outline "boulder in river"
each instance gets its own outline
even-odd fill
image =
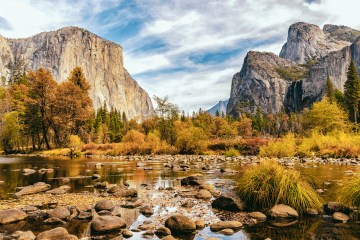
[[[91,228],[96,232],[105,232],[114,230],[118,230],[126,227],[126,223],[125,220],[119,217],[115,216],[98,216],[94,218],[91,223]]]
[[[70,212],[67,208],[59,206],[54,209],[50,211],[49,212],[49,216],[52,217],[61,219],[65,219],[70,216]]]
[[[50,185],[43,182],[39,182],[32,185],[30,185],[23,188],[18,192],[15,193],[16,198],[17,197],[20,197],[26,195],[33,194],[46,191],[50,189],[51,187]]]
[[[349,216],[343,213],[339,212],[335,212],[332,216],[333,221],[336,222],[346,223],[350,218]]]
[[[100,211],[105,210],[110,211],[114,208],[115,204],[110,200],[104,199],[106,200],[102,200],[98,202],[95,206],[96,211]]]
[[[194,221],[187,217],[183,215],[179,214],[175,214],[171,216],[165,221],[165,227],[169,228],[171,231],[172,232],[181,233],[185,233],[194,232],[196,229],[196,225]]]
[[[136,197],[137,195],[137,190],[132,188],[128,189],[122,188],[118,188],[114,193],[113,191],[113,196],[118,197]]]
[[[78,240],[78,238],[76,236],[69,234],[67,230],[65,228],[61,227],[57,227],[57,228],[42,232],[41,233],[37,235],[36,240],[60,240],[58,239],[65,240]]]
[[[25,167],[22,171],[23,174],[26,175],[34,174],[36,171],[37,170],[26,168]]]
[[[247,215],[251,218],[253,218],[259,221],[265,221],[267,219],[266,215],[260,212],[252,212]]]
[[[212,202],[212,207],[218,209],[235,212],[238,212],[244,210],[244,203],[238,198],[234,196],[228,195],[223,195],[219,197]]]
[[[181,180],[181,186],[201,186],[204,182],[203,180],[195,176],[189,176],[187,177],[186,177],[182,179]]]
[[[351,212],[350,208],[338,202],[329,202],[325,204],[324,205],[324,210],[325,214],[330,215],[334,214],[336,212],[342,212],[346,214],[349,214]]]
[[[169,228],[162,226],[161,226],[157,228],[155,232],[156,235],[161,237],[164,236],[171,235],[171,230]]]
[[[56,195],[59,195],[68,193],[71,188],[70,186],[64,185],[62,186],[61,186],[58,188],[52,189],[45,192],[48,193]]]
[[[44,224],[53,225],[64,224],[65,226],[66,222],[56,217],[52,217],[47,219],[44,221]]]
[[[127,229],[124,229],[124,231],[123,229],[121,233],[124,238],[131,238],[133,235],[133,233]]]
[[[164,240],[176,240],[176,238],[175,238],[171,235],[167,235],[169,236],[165,236],[165,237],[161,239]]]
[[[220,222],[214,223],[210,225],[210,230],[216,232],[225,229],[240,229],[242,227],[242,223],[237,221],[224,221]]]
[[[24,211],[12,209],[13,210],[0,210],[0,224],[6,224],[23,220],[27,217],[27,215]]]
[[[23,231],[18,231],[19,233],[17,237],[17,240],[35,240],[36,237],[32,231],[28,231],[22,232]]]
[[[146,205],[142,207],[139,209],[139,212],[145,216],[151,216],[154,212],[153,207],[148,205]]]
[[[210,200],[212,196],[212,195],[208,190],[204,189],[200,189],[196,196],[196,198],[206,200]]]
[[[299,216],[296,210],[292,208],[291,207],[284,204],[277,204],[269,210],[269,215],[273,218],[298,218]]]
[[[136,208],[141,206],[142,205],[144,201],[141,199],[133,199],[133,201],[127,201],[123,204],[121,204],[121,207],[126,208]]]

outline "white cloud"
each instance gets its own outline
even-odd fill
[[[341,24],[360,29],[360,18],[356,18],[360,2],[352,0],[326,0],[316,1],[292,0],[228,0],[220,1],[196,0],[170,0],[166,1],[158,0],[147,1],[139,0],[66,0],[59,1],[49,0],[0,0],[0,15],[10,27],[0,28],[0,34],[9,37],[25,37],[43,31],[53,30],[68,25],[74,25],[86,28],[101,36],[112,36],[112,33],[123,34],[117,30],[134,20],[143,22],[139,32],[125,41],[120,43],[124,48],[124,63],[130,74],[136,75],[139,82],[151,95],[169,96],[172,101],[187,111],[197,110],[200,106],[205,109],[218,102],[229,97],[232,76],[241,69],[242,62],[247,50],[271,51],[278,54],[282,45],[286,40],[288,26],[295,22],[302,21],[316,24],[321,26],[326,23]],[[195,62],[189,56],[201,56],[211,53],[219,53],[233,49],[240,49],[236,55],[229,59],[206,62]],[[166,47],[154,50],[142,47],[153,39],[161,41]],[[178,68],[186,70],[171,72],[165,70]],[[121,4],[127,5],[126,9],[117,7]],[[131,7],[136,4],[136,11]]]

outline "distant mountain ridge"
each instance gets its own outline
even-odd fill
[[[120,45],[104,39],[84,29],[76,27],[65,27],[56,31],[44,32],[28,38],[16,39],[6,39],[0,35],[0,74],[4,79],[9,78],[9,70],[6,66],[15,59],[25,59],[25,70],[34,70],[41,67],[49,69],[57,82],[62,82],[67,78],[74,67],[79,66],[84,70],[85,77],[91,86],[90,95],[95,109],[97,109],[105,103],[110,108],[114,108],[122,112],[125,112],[128,118],[135,118],[142,119],[154,113],[152,102],[148,95],[130,75],[124,67],[122,47]]]
[[[238,116],[240,112],[255,113],[259,107],[263,113],[275,113],[286,110],[286,112],[299,111],[315,102],[320,100],[323,96],[327,77],[330,77],[334,84],[339,90],[343,91],[346,78],[346,73],[351,61],[355,62],[356,66],[360,66],[360,31],[345,26],[341,26],[326,24],[322,30],[316,25],[301,22],[293,24],[289,27],[287,40],[278,56],[272,53],[250,51],[245,58],[241,71],[235,74],[232,81],[229,103],[227,107],[227,113],[233,116]]]
[[[230,99],[226,99],[228,100],[220,101],[218,103],[208,110],[206,111],[209,113],[213,116],[215,116],[217,111],[218,111],[221,116],[222,114],[222,113],[226,115],[226,111],[229,100]]]

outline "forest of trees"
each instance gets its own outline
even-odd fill
[[[314,131],[325,135],[334,131],[341,131],[349,133],[357,133],[360,97],[360,82],[355,64],[351,63],[349,69],[344,93],[335,88],[331,78],[327,79],[323,100],[314,104],[311,109],[305,109],[299,113],[293,113],[263,114],[260,109],[253,115],[240,112],[237,119],[217,113],[215,117],[201,110],[190,115],[181,112],[177,106],[169,102],[167,98],[154,97],[157,104],[156,111],[153,116],[146,119],[140,123],[134,119],[128,119],[125,113],[113,108],[109,109],[105,104],[94,112],[89,93],[90,87],[81,68],[77,67],[72,71],[67,80],[59,84],[54,80],[50,71],[42,68],[23,74],[14,75],[11,85],[0,87],[0,140],[1,148],[6,152],[30,152],[36,150],[59,148],[69,148],[83,144],[85,151],[89,146],[114,143],[123,143],[117,148],[129,148],[131,142],[131,151],[119,151],[119,153],[188,153],[195,154],[218,149],[227,150],[234,147],[236,151],[245,147],[240,144],[259,144],[264,143],[258,139],[275,139],[290,133],[299,136],[310,136]],[[137,148],[134,150],[135,141]]]

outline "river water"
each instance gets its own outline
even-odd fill
[[[155,189],[161,187],[176,186],[180,183],[177,179],[201,172],[209,182],[216,182],[236,180],[246,167],[242,166],[236,161],[220,162],[214,170],[202,171],[201,165],[191,166],[189,172],[175,171],[164,168],[164,161],[152,160],[146,162],[147,170],[136,166],[137,160],[114,158],[81,158],[73,159],[58,157],[0,157],[0,199],[11,199],[17,187],[26,186],[40,181],[48,183],[55,187],[59,186],[61,178],[67,177],[71,178],[70,185],[73,192],[97,192],[92,186],[94,183],[91,177],[94,173],[101,176],[100,181],[106,181],[110,183],[116,183],[127,182],[132,187],[139,189],[145,185]],[[193,236],[180,237],[180,239],[205,239],[209,237],[216,237],[222,239],[263,239],[267,238],[276,239],[360,239],[360,222],[352,222],[344,224],[335,224],[327,217],[305,219],[286,227],[279,227],[269,221],[251,226],[247,226],[232,236],[225,236],[211,232],[208,227]],[[355,172],[360,171],[359,166],[327,164],[295,164],[294,168],[314,183],[319,188],[326,189],[322,196],[325,201],[336,201],[337,190],[341,187],[342,182],[352,177],[343,173],[348,170]],[[48,228],[39,226],[35,229],[30,229],[32,226],[22,222],[6,226],[0,226],[0,232],[10,233],[17,230],[32,230],[36,233]],[[89,224],[80,221],[76,224],[72,223],[65,227],[79,237],[89,236]],[[147,219],[135,210],[123,209],[124,214],[132,227]],[[42,169],[53,169],[44,173],[37,172],[29,175],[22,175],[23,168]],[[238,172],[232,174],[220,173],[219,168],[231,169]],[[136,233],[131,239],[140,239],[142,234]]]

